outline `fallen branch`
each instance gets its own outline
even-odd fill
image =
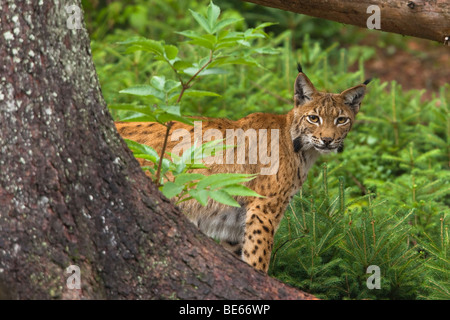
[[[436,0],[432,1],[418,0],[409,1],[389,0],[361,0],[357,1],[351,0],[244,0],[261,5],[334,21],[366,28],[368,27],[368,20],[375,12],[371,6],[375,6],[379,8],[380,18],[380,30],[405,35],[436,41],[442,43],[449,45],[450,27],[450,1],[446,0]]]

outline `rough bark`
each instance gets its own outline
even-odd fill
[[[0,298],[25,299],[231,299],[304,299],[313,297],[256,271],[224,250],[213,241],[200,233],[156,188],[144,174],[117,132],[100,91],[98,79],[92,62],[88,35],[85,29],[71,30],[65,25],[69,15],[64,11],[65,1],[30,1],[8,0],[2,2],[0,9],[0,262]],[[65,285],[69,274],[65,271],[72,264],[81,268],[81,289],[70,289]],[[80,1],[71,1],[77,5],[81,7]]]
[[[356,26],[367,28],[367,19],[372,15],[372,11],[367,12],[368,7],[372,5],[377,5],[380,9],[380,14],[381,30],[384,31],[436,41],[440,43],[444,43],[446,37],[450,36],[450,2],[447,0],[435,0],[431,1],[421,0],[402,1],[398,0],[286,0],[244,0],[246,1],[266,6],[294,12]]]

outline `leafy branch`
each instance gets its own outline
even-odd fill
[[[153,55],[154,59],[164,62],[174,73],[177,80],[166,79],[162,76],[154,76],[150,81],[150,85],[139,85],[122,90],[121,93],[129,94],[152,101],[152,105],[126,104],[108,105],[112,109],[131,111],[132,115],[121,119],[123,121],[145,121],[158,122],[166,127],[162,148],[159,155],[151,147],[139,145],[135,142],[127,141],[130,148],[135,151],[135,156],[143,158],[153,163],[155,168],[145,167],[152,175],[156,184],[167,197],[172,198],[176,197],[180,201],[184,201],[194,198],[205,206],[209,197],[217,201],[233,206],[240,206],[232,196],[260,196],[241,184],[255,178],[250,175],[228,174],[211,175],[207,177],[200,174],[187,173],[188,168],[193,169],[185,163],[175,163],[165,158],[168,140],[172,126],[177,121],[187,124],[192,125],[192,120],[181,115],[180,106],[184,96],[189,95],[198,97],[207,96],[220,96],[215,92],[191,90],[195,81],[200,77],[225,73],[219,66],[238,64],[258,65],[250,55],[239,56],[239,46],[251,48],[251,41],[256,38],[267,37],[263,30],[267,24],[242,32],[230,32],[224,28],[240,20],[232,18],[220,20],[220,8],[211,2],[206,11],[206,16],[192,10],[189,11],[204,32],[186,31],[178,33],[188,38],[187,44],[208,50],[208,55],[195,63],[180,59],[178,47],[142,37],[135,38],[119,43],[127,47],[124,53],[133,53],[139,51],[147,52]],[[195,149],[187,150],[189,157],[181,156],[185,161],[190,160]],[[169,181],[166,175],[170,171],[174,177],[174,181]],[[268,54],[274,51],[267,50]]]

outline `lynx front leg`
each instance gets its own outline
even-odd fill
[[[273,246],[273,241],[275,229],[276,228],[275,223],[268,212],[264,213],[262,209],[263,203],[252,207],[248,210],[246,219],[245,234],[242,252],[242,258],[249,264],[259,270],[266,272],[268,271],[271,253]]]

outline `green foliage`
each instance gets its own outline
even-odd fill
[[[430,295],[422,298],[434,299],[449,300],[450,298],[450,259],[448,255],[449,253],[449,234],[448,225],[445,224],[443,216],[440,220],[441,224],[440,233],[440,238],[435,242],[430,236],[426,234],[427,241],[423,241],[421,244],[423,248],[422,254],[429,255],[426,265],[429,271],[429,274],[426,280],[425,286],[429,291]]]
[[[158,166],[161,166],[161,179],[159,182],[161,191],[168,199],[173,199],[178,203],[192,199],[197,200],[201,205],[207,205],[209,198],[221,203],[232,206],[240,207],[239,203],[232,196],[249,196],[260,197],[260,195],[242,184],[253,179],[255,175],[239,174],[232,173],[228,174],[214,174],[206,176],[195,172],[195,169],[203,169],[208,168],[200,161],[208,155],[215,155],[216,145],[221,142],[216,140],[205,143],[199,146],[194,145],[188,149],[178,158],[173,155],[174,161],[166,158],[160,159],[160,155],[151,147],[127,139],[126,142],[136,158],[144,159],[153,164],[150,166],[144,166],[142,170],[148,170],[153,178],[155,177]]]
[[[322,182],[316,181],[318,187],[309,192],[302,192],[295,198],[280,227],[280,235],[276,237],[270,269],[270,273],[283,281],[324,298],[333,299],[401,299],[434,298],[448,299],[449,288],[448,227],[444,230],[444,218],[441,218],[441,237],[438,244],[430,238],[418,241],[414,234],[414,219],[415,209],[398,208],[387,200],[381,200],[373,193],[348,201],[344,199],[349,190],[344,190],[344,179],[340,178],[337,192],[330,192],[327,176],[327,166],[323,165]],[[367,271],[370,265],[378,266],[380,270],[381,289],[368,289],[367,282],[370,275]],[[354,204],[366,200],[366,205],[354,207]]]
[[[388,83],[374,79],[370,84],[353,128],[346,139],[344,153],[324,157],[319,160],[328,164],[326,173],[317,163],[311,170],[301,193],[294,199],[276,235],[270,272],[273,276],[325,298],[342,299],[449,299],[449,252],[448,221],[450,201],[450,120],[449,113],[450,85],[445,85],[429,99],[424,99],[424,91],[412,90],[406,91],[395,81]],[[105,98],[116,119],[146,119],[166,124],[185,115],[197,115],[237,119],[253,112],[286,113],[292,106],[292,85],[297,74],[296,63],[300,61],[307,75],[319,90],[338,92],[362,82],[369,77],[364,71],[364,64],[376,54],[373,47],[355,45],[368,34],[332,23],[238,1],[216,1],[224,11],[206,1],[135,0],[128,2],[84,1],[91,34],[93,55]],[[201,202],[210,197],[215,187],[212,180],[187,174],[187,168],[169,160],[161,163],[165,179],[171,182],[163,192],[170,196],[178,194],[177,202],[195,196]],[[369,276],[366,272],[368,265],[379,265],[381,272],[381,289],[368,290],[366,283]],[[402,44],[402,38],[371,32],[378,35],[377,46]],[[149,151],[147,156],[158,168],[160,156]],[[197,148],[196,155],[186,153],[186,158],[200,156],[202,148]],[[230,196],[239,191],[230,183]],[[196,193],[199,184],[203,191]]]
[[[191,119],[182,116],[180,110],[183,96],[201,97],[208,96],[220,96],[214,92],[202,90],[191,90],[194,82],[199,77],[224,73],[218,66],[237,64],[252,64],[251,54],[241,55],[235,50],[227,54],[227,48],[243,45],[250,48],[252,39],[266,36],[263,30],[264,25],[242,32],[229,32],[223,28],[238,21],[236,18],[219,19],[220,8],[211,2],[207,9],[206,16],[190,9],[193,17],[206,32],[185,31],[179,33],[191,39],[189,42],[192,49],[196,47],[208,48],[209,54],[196,63],[178,58],[179,50],[177,46],[164,44],[164,41],[157,41],[141,37],[135,37],[119,43],[127,48],[123,54],[132,54],[138,52],[144,52],[152,55],[154,60],[161,61],[168,65],[173,72],[176,80],[168,79],[164,76],[152,76],[149,85],[140,85],[129,87],[119,92],[131,95],[136,99],[142,98],[145,104],[127,103],[109,105],[109,109],[126,111],[128,116],[118,118],[123,121],[158,122],[166,127],[166,142],[169,135],[172,124],[175,120],[193,126]],[[144,159],[153,164],[142,168],[148,171],[164,195],[169,198],[176,198],[178,203],[192,199],[196,200],[203,205],[207,204],[209,198],[221,203],[237,207],[241,206],[232,196],[260,196],[242,184],[254,178],[254,176],[245,174],[215,174],[207,176],[199,173],[191,173],[195,169],[208,169],[200,163],[205,154],[214,155],[210,150],[217,145],[217,141],[212,141],[198,146],[192,146],[175,162],[165,158],[165,141],[160,155],[152,148],[127,139],[126,141],[136,158]]]

